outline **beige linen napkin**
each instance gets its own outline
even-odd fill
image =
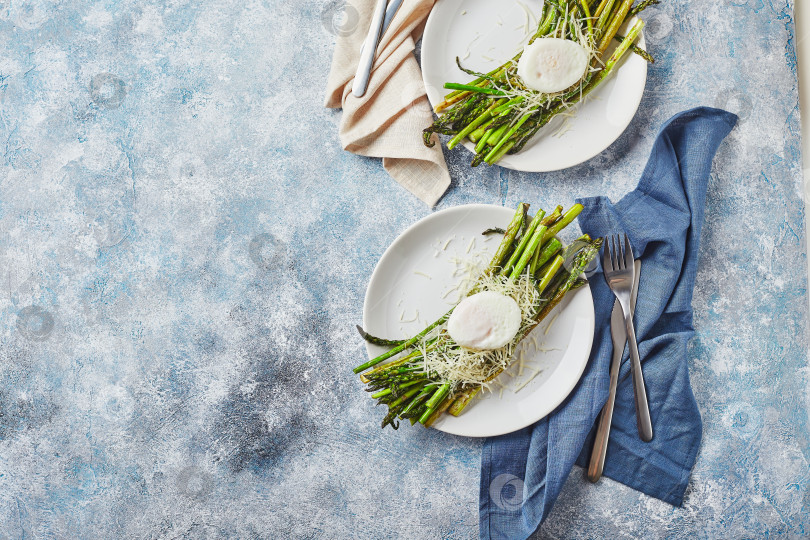
[[[338,34],[327,85],[326,108],[343,108],[339,134],[344,150],[360,155],[383,158],[383,166],[394,179],[428,205],[434,206],[450,184],[450,176],[439,143],[428,149],[422,142],[422,130],[433,122],[432,111],[425,94],[421,73],[413,52],[415,45],[424,28],[424,22],[436,0],[404,0],[390,26],[380,41],[367,92],[362,98],[357,98],[350,93],[362,45],[367,35],[374,6],[374,0],[350,0],[344,8],[345,26],[354,25],[353,32],[346,28]]]

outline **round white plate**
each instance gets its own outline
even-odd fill
[[[475,204],[446,209],[423,218],[403,232],[387,249],[376,266],[367,289],[364,306],[364,326],[371,334],[391,339],[411,337],[445,313],[457,300],[452,288],[460,281],[453,258],[467,259],[480,252],[486,261],[493,255],[500,241],[500,235],[485,237],[480,234],[487,228],[508,226],[515,210],[498,206]],[[523,375],[510,378],[504,373],[496,379],[504,388],[493,386],[494,392],[474,401],[458,418],[446,414],[434,424],[435,428],[451,434],[475,437],[493,436],[508,433],[532,424],[547,415],[565,399],[581,377],[590,353],[594,329],[594,310],[590,289],[587,285],[571,293],[523,342],[525,346],[536,340],[539,351],[528,345],[524,358]],[[384,348],[368,344],[367,349],[370,359],[384,352]],[[534,369],[541,371],[518,393],[512,390],[529,379]],[[517,365],[508,371],[517,373]],[[544,333],[551,323],[551,331]]]
[[[520,51],[537,27],[537,18],[542,4],[541,0],[443,0],[436,3],[427,21],[422,43],[421,64],[424,82],[429,100],[434,107],[450,92],[442,87],[447,82],[468,83],[472,77],[458,69],[454,58],[459,57],[464,67],[480,72],[489,72]],[[517,154],[506,156],[497,164],[512,169],[534,172],[556,171],[577,165],[601,153],[623,133],[638,109],[646,81],[647,63],[637,55],[628,52],[615,72],[574,109],[575,115],[565,123],[560,114],[546,126]],[[645,47],[643,34],[638,41],[639,46]],[[474,147],[468,140],[464,146],[472,151]]]

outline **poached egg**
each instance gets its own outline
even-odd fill
[[[463,347],[476,350],[488,350],[500,348],[510,343],[519,330],[522,322],[521,310],[515,300],[493,291],[484,291],[467,297],[460,302],[451,314],[447,324],[447,331],[454,341]]]
[[[526,46],[518,63],[518,74],[526,86],[539,92],[548,93],[559,92],[568,88],[581,79],[588,65],[588,54],[584,48],[574,41],[557,38],[541,38]]]

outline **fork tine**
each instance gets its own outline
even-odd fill
[[[606,236],[604,240],[603,249],[603,256],[602,260],[603,272],[606,273],[610,272],[613,270],[611,262],[610,237]]]
[[[612,268],[614,271],[620,269],[618,262],[618,250],[620,249],[620,245],[618,241],[618,235],[613,235],[611,238],[611,254]]]
[[[624,263],[626,268],[633,270],[634,268],[634,256],[630,242],[628,237],[625,233],[624,238],[625,247],[624,250]]]
[[[617,233],[614,237],[614,258],[615,256],[614,268],[617,270],[623,270],[623,246],[620,235]]]

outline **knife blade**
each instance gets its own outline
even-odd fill
[[[616,299],[611,315],[611,323],[610,327],[613,346],[613,353],[610,370],[610,383],[608,399],[602,410],[590,462],[587,471],[587,477],[592,482],[598,481],[603,471],[607,445],[611,426],[620,366],[627,341],[627,336],[622,308]],[[641,259],[634,261],[635,270],[633,286],[631,294],[631,314],[635,311],[641,268]]]

